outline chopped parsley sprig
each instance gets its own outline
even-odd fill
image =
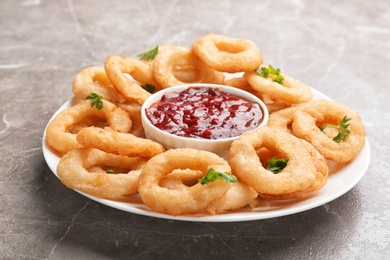
[[[97,106],[95,107],[99,110],[101,110],[103,107],[103,96],[96,93],[91,92],[91,94],[86,97],[86,99],[90,99],[91,101],[91,107]]]
[[[289,160],[290,159],[278,159],[274,157],[272,158],[267,161],[268,165],[267,170],[268,170],[274,173],[274,174],[278,174],[280,172],[286,167]]]
[[[263,77],[265,78],[269,78],[272,74],[273,81],[278,83],[282,85],[284,80],[284,77],[280,74],[280,70],[279,68],[275,68],[271,65],[267,66],[269,67],[262,67],[255,70],[255,71]]]
[[[339,143],[346,137],[350,134],[350,130],[348,128],[350,124],[351,123],[347,123],[352,119],[345,116],[344,117],[339,124],[340,125],[327,125],[323,127],[318,126],[321,131],[323,132],[327,129],[325,128],[334,128],[339,131],[338,132],[337,137],[336,135],[333,139],[334,142]]]
[[[142,88],[152,94],[155,92],[156,88],[154,85],[146,83],[145,85],[141,86]]]
[[[158,47],[160,46],[156,46],[156,47],[148,51],[141,53],[137,55],[140,59],[149,60],[153,60],[158,53]]]
[[[237,178],[229,172],[218,172],[216,171],[212,168],[210,168],[204,177],[201,178],[197,181],[201,184],[207,184],[216,180],[221,179],[226,182],[236,182],[237,180]]]

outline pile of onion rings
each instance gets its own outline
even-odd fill
[[[50,121],[46,130],[46,143],[61,158],[57,167],[57,174],[64,185],[100,198],[123,201],[130,196],[139,196],[152,211],[172,215],[218,214],[248,208],[256,208],[261,200],[301,199],[309,196],[326,185],[329,174],[328,162],[347,163],[356,157],[364,146],[366,133],[362,121],[356,112],[334,101],[326,100],[314,100],[310,87],[273,67],[263,64],[263,56],[255,43],[249,39],[229,37],[210,33],[196,40],[191,47],[175,46],[158,46],[135,57],[113,55],[106,58],[103,67],[94,66],[83,69],[75,76],[72,86],[74,97],[71,107],[59,113]],[[146,139],[141,122],[141,106],[148,97],[159,90],[184,83],[211,83],[227,85],[245,90],[262,99],[270,111],[268,126],[243,133],[231,146],[228,158],[222,158],[214,153],[188,148],[166,149],[159,143]],[[218,177],[208,181],[209,174]]]

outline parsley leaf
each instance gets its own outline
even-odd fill
[[[273,80],[273,81],[278,83],[282,85],[283,85],[283,83],[284,77],[280,75],[277,75]]]
[[[281,74],[280,76],[280,70],[279,68],[275,68],[271,65],[267,66],[269,67],[261,67],[261,68],[254,70],[263,77],[265,78],[269,78],[272,74],[273,81],[278,83],[282,85],[284,80],[284,78]]]
[[[272,158],[267,161],[268,165],[267,169],[275,174],[277,174],[283,170],[286,166],[289,160],[290,159],[278,159],[274,157]]]
[[[91,101],[91,107],[96,106],[97,109],[100,110],[103,108],[103,96],[100,95],[96,93],[92,93],[91,91],[91,94],[86,97],[86,99],[90,99]]]
[[[269,71],[266,67],[262,67],[259,69],[254,70],[263,77],[266,78],[268,78]]]
[[[333,141],[337,143],[339,143],[346,137],[350,134],[350,132],[348,128],[350,124],[348,123],[351,119],[352,118],[347,118],[345,115],[339,124],[340,125],[327,125],[323,127],[318,126],[321,131],[323,132],[327,129],[325,128],[334,128],[338,130],[338,135],[333,138]]]
[[[118,173],[114,170],[107,170],[106,173],[109,174],[116,174]]]
[[[200,183],[203,185],[203,184],[207,184],[214,181],[218,179],[221,179],[226,182],[236,182],[237,180],[237,178],[229,172],[217,172],[212,168],[210,168],[204,177],[201,178],[197,181]]]
[[[142,86],[141,87],[150,93],[154,93],[156,89],[156,87],[154,85],[150,84],[144,84],[146,85]]]
[[[151,60],[153,60],[158,53],[158,46],[156,46],[156,47],[148,51],[141,53],[137,55],[140,59]]]

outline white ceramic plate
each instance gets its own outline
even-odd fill
[[[142,203],[138,195],[134,195],[131,199],[131,201],[123,202],[102,199],[77,191],[81,194],[99,203],[121,210],[142,215],[159,218],[185,221],[202,222],[228,222],[258,220],[279,217],[301,212],[317,207],[334,200],[346,193],[356,185],[364,175],[368,167],[370,159],[370,150],[367,138],[365,144],[360,154],[354,160],[347,164],[340,165],[340,164],[329,163],[330,169],[330,175],[327,183],[321,190],[302,200],[278,201],[264,201],[255,209],[246,208],[239,211],[215,215],[183,216],[172,216],[153,212]],[[56,172],[56,168],[60,158],[50,150],[46,143],[46,129],[43,136],[42,148],[45,160],[53,173],[58,177]],[[313,89],[314,99],[329,99],[327,96]],[[59,108],[53,116],[65,109],[71,107],[72,101],[68,101]]]

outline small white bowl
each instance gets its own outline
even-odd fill
[[[239,138],[238,136],[224,139],[202,139],[178,136],[171,134],[160,129],[153,125],[146,116],[145,110],[160,100],[163,95],[168,92],[180,92],[190,87],[203,87],[216,88],[223,92],[229,93],[259,104],[263,112],[263,118],[262,123],[257,127],[262,127],[267,125],[269,113],[265,104],[257,97],[243,90],[236,88],[223,85],[209,84],[198,83],[194,84],[188,84],[176,86],[161,90],[158,92],[152,95],[146,100],[142,106],[141,113],[142,124],[145,132],[146,138],[157,142],[164,146],[166,149],[179,148],[194,148],[200,150],[210,151],[225,157],[233,141]]]

